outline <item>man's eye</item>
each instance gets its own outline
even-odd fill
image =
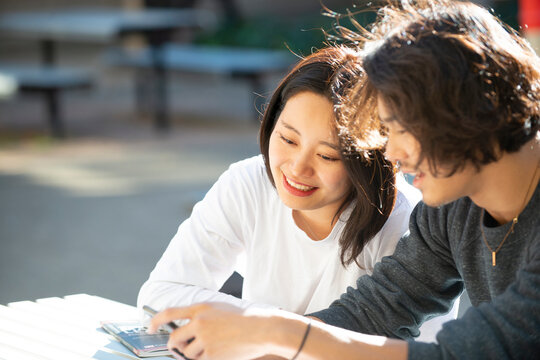
[[[404,128],[398,127],[400,128],[396,127],[391,131],[399,135],[404,134],[407,132]]]

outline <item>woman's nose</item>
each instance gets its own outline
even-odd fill
[[[311,176],[313,173],[313,168],[308,155],[303,153],[299,153],[292,159],[290,169],[292,174],[296,176]]]

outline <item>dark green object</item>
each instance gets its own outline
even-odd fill
[[[193,41],[198,44],[273,49],[289,49],[298,54],[303,55],[311,54],[313,48],[322,48],[327,40],[325,33],[335,33],[334,29],[337,23],[336,19],[326,16],[321,13],[316,13],[290,18],[280,18],[273,16],[263,16],[247,19],[240,19],[225,22],[214,31],[201,34]],[[365,26],[374,20],[374,13],[356,14],[355,19]],[[345,18],[339,22],[350,29],[354,28],[349,20]],[[343,9],[342,13],[347,12]]]

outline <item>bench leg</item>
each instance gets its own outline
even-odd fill
[[[168,130],[170,126],[167,109],[168,107],[167,77],[166,71],[164,67],[159,64],[154,67],[155,81],[154,114],[155,127],[159,130]]]
[[[156,130],[167,130],[170,126],[168,116],[168,100],[167,85],[166,70],[161,66],[156,65],[148,71],[144,69],[137,69],[135,76],[135,94],[136,108],[138,113],[144,115],[151,114]]]
[[[55,42],[51,40],[45,40],[41,41],[41,60],[43,65],[52,66],[54,66],[56,62],[56,49]]]
[[[51,133],[53,137],[58,138],[65,138],[65,132],[63,124],[61,119],[60,110],[59,98],[60,92],[56,89],[52,89],[45,92],[45,98],[47,110],[47,114]]]
[[[135,72],[135,106],[137,113],[146,116],[151,112],[153,101],[154,103],[153,96],[154,92],[152,82],[153,78],[151,73],[145,69],[136,69]]]

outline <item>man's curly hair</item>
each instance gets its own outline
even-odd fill
[[[381,139],[372,135],[377,131],[384,136],[384,126],[377,115],[377,99],[381,98],[394,115],[398,123],[419,141],[421,149],[419,162],[426,158],[434,175],[444,165],[446,175],[450,175],[471,163],[478,169],[483,165],[497,160],[503,152],[516,152],[539,131],[540,105],[540,60],[528,43],[484,8],[468,2],[441,0],[403,0],[380,8],[376,22],[368,29],[359,27],[356,32],[341,28],[342,36],[361,47],[363,72],[359,75],[355,86],[343,96],[339,110],[342,127],[364,148],[381,146]]]

